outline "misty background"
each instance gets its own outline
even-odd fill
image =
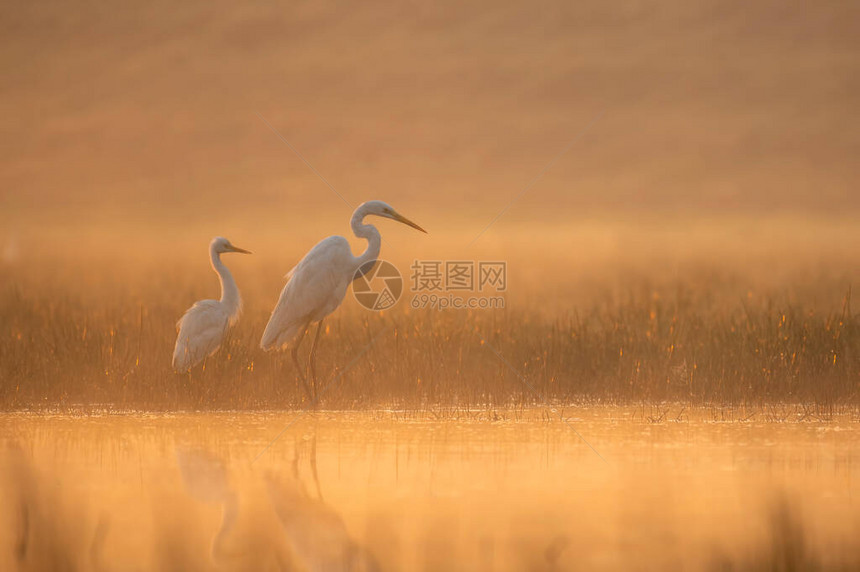
[[[186,250],[204,265],[205,243],[217,233],[264,254],[297,249],[278,261],[284,272],[322,235],[347,233],[351,208],[369,198],[383,199],[430,230],[433,243],[416,239],[411,230],[381,223],[389,243],[407,240],[409,256],[460,252],[502,209],[509,208],[468,253],[560,252],[565,261],[576,251],[660,255],[722,246],[741,256],[760,243],[762,256],[792,257],[799,249],[815,257],[833,254],[838,261],[855,250],[857,234],[860,68],[857,2],[831,2],[792,6],[779,2],[467,3],[299,2],[274,5],[209,2],[68,3],[44,1],[5,6],[0,19],[0,117],[0,226],[6,261],[34,252],[87,249],[147,250],[154,242],[174,244],[157,250],[162,257]],[[305,157],[345,200],[329,189],[268,126],[267,122]],[[432,250],[447,240],[458,248]]]

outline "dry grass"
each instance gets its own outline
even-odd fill
[[[432,407],[512,406],[552,401],[655,402],[669,400],[698,404],[763,406],[775,403],[808,403],[820,412],[856,404],[860,380],[860,328],[851,311],[849,286],[841,279],[799,277],[791,292],[749,290],[746,278],[713,269],[659,281],[645,275],[608,275],[592,279],[603,292],[582,297],[574,304],[535,303],[535,289],[512,289],[505,311],[410,311],[402,301],[396,310],[380,314],[363,311],[350,300],[327,321],[319,357],[320,380],[327,385],[320,405],[329,409],[373,406]],[[241,261],[231,259],[246,301],[244,317],[221,351],[190,375],[177,375],[169,368],[176,319],[193,300],[217,294],[215,279],[201,260],[189,271],[175,261],[131,269],[102,260],[91,260],[67,267],[42,262],[12,267],[0,287],[0,403],[3,409],[103,407],[122,409],[266,409],[303,406],[303,395],[288,357],[263,353],[257,343],[280,285],[276,272],[249,273]]]

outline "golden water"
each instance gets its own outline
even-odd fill
[[[431,570],[710,569],[729,562],[743,569],[769,565],[779,558],[826,566],[856,563],[860,534],[860,422],[850,414],[826,418],[799,415],[792,409],[740,413],[715,410],[685,411],[673,405],[666,414],[656,408],[567,408],[558,412],[535,410],[424,413],[398,412],[346,412],[69,416],[10,414],[0,416],[0,570],[189,570]],[[222,520],[234,520],[221,532]]]

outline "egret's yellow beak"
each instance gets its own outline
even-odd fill
[[[428,232],[415,223],[400,214],[395,212],[396,213],[392,213],[392,218],[397,221],[407,225],[420,231],[424,233]]]
[[[248,254],[252,254],[252,252],[241,248],[230,245],[229,248],[231,252],[241,253]]]

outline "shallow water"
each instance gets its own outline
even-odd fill
[[[0,569],[157,570],[213,569],[326,570],[432,570],[707,569],[726,564],[753,569],[783,558],[828,566],[860,562],[855,539],[860,537],[860,422],[849,414],[823,419],[799,416],[793,410],[744,413],[704,410],[689,412],[673,405],[663,417],[657,408],[567,408],[559,411],[535,410],[422,413],[398,412],[353,412],[66,416],[11,414],[0,416]]]

